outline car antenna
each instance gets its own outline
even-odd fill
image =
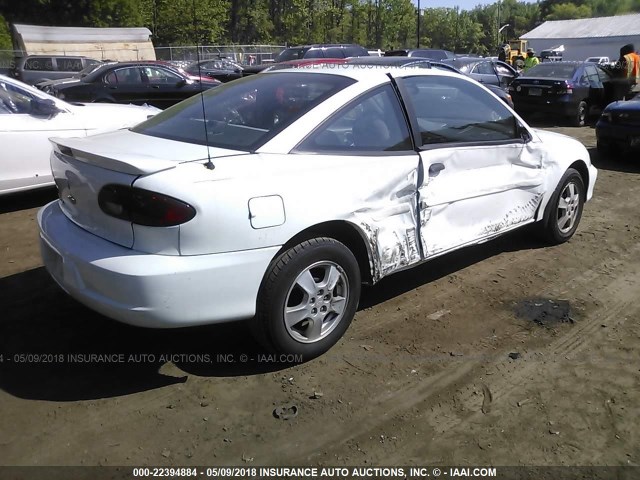
[[[211,170],[215,169],[215,165],[213,163],[211,158],[207,124],[206,117],[206,113],[203,92],[202,74],[201,69],[200,61],[199,46],[196,11],[196,0],[193,0],[192,4],[193,6],[193,29],[195,37],[196,49],[196,54],[200,87],[200,94],[203,118],[203,123],[205,135],[205,140],[207,151],[207,156],[208,162],[204,165],[207,169]]]

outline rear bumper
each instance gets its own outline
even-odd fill
[[[610,122],[599,120],[596,125],[596,134],[598,142],[606,146],[615,146],[627,149],[640,149],[640,126],[628,126],[620,124],[611,124]]]
[[[137,326],[159,328],[173,328],[245,319],[254,316],[259,286],[270,262],[280,247],[275,247],[227,253],[192,256],[177,256],[146,254],[119,246],[83,230],[66,218],[56,200],[42,208],[38,213],[41,253],[46,268],[55,281],[70,295],[90,308],[108,317]]]
[[[579,102],[576,102],[575,99],[562,97],[557,98],[552,101],[548,100],[543,100],[538,97],[516,96],[512,94],[512,98],[517,112],[533,113],[538,112],[542,113],[553,114],[560,116],[568,116],[576,114],[577,112]]]

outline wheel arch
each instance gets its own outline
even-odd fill
[[[320,223],[309,227],[298,233],[287,241],[274,256],[274,261],[284,252],[296,245],[312,238],[323,237],[327,237],[332,238],[344,244],[354,255],[358,263],[360,271],[362,282],[369,284],[374,283],[374,264],[371,248],[367,239],[363,231],[358,226],[351,222],[343,220],[334,220]]]
[[[589,170],[587,165],[584,160],[579,159],[575,161],[567,167],[567,169],[572,168],[578,171],[583,181],[585,188],[585,192],[589,185]]]
[[[559,183],[565,174],[570,169],[574,169],[579,173],[585,187],[585,195],[588,188],[589,182],[589,169],[584,159],[578,159],[567,165],[565,169],[561,171],[558,177],[554,177],[553,187],[549,189],[549,193],[544,200],[539,206],[535,216],[536,221],[543,220],[546,216],[550,201]]]

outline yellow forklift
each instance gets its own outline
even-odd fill
[[[526,56],[527,44],[527,40],[512,40],[508,41],[504,40],[498,49],[498,59],[511,64],[514,68],[521,69],[524,67],[524,60]]]

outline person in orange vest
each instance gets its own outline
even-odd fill
[[[627,83],[624,98],[626,100],[633,98],[640,92],[640,55],[635,52],[635,48],[633,44],[627,44],[620,49],[620,57],[619,61],[622,70],[623,76]]]

